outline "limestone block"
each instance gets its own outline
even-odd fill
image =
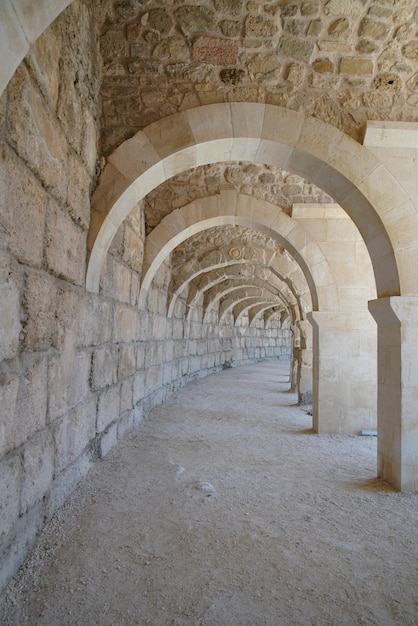
[[[48,500],[48,514],[51,515],[60,507],[61,507],[69,496],[74,490],[82,478],[84,478],[92,466],[97,460],[97,454],[92,454],[91,450],[87,447],[85,451],[74,460],[70,465],[66,467],[60,472],[58,472],[52,484],[52,488]]]
[[[47,417],[47,358],[29,354],[23,358],[23,360],[16,405],[15,421],[16,425],[16,444],[18,445],[23,442],[32,437],[35,432],[44,428]]]
[[[9,359],[17,355],[19,347],[19,338],[21,329],[20,312],[20,296],[18,288],[15,282],[8,277],[4,277],[6,279],[3,283],[3,277],[1,275],[0,290],[0,318],[2,322],[0,329],[0,361],[3,359]]]
[[[70,338],[65,344],[63,350],[59,356],[51,358],[48,369],[48,395],[49,419],[54,420],[76,406],[88,396],[89,392],[89,382],[91,359],[89,352],[76,353],[74,346]]]
[[[138,373],[134,376],[133,385],[133,401],[135,405],[142,401],[145,396],[145,372],[143,371]]]
[[[111,288],[112,294],[117,297],[119,301],[129,304],[131,297],[131,270],[123,264],[115,261],[113,269],[113,284]]]
[[[369,75],[373,74],[373,61],[369,59],[354,57],[346,57],[341,60],[340,67],[340,74],[359,75]]]
[[[6,453],[16,447],[17,438],[15,418],[19,384],[19,375],[12,373],[4,373],[0,375],[0,459]]]
[[[150,125],[143,131],[153,146],[159,157],[164,158],[177,152],[181,151],[195,143],[192,131],[186,117],[182,114],[176,114],[163,119],[156,123]]]
[[[115,384],[117,380],[117,356],[111,346],[105,346],[94,351],[92,356],[91,381],[91,389],[95,391],[104,387]]]
[[[65,170],[67,147],[66,140],[57,123],[46,106],[41,96],[31,83],[24,65],[20,65],[10,83],[10,94],[7,121],[7,136],[9,140],[15,147],[18,154],[56,198],[60,202],[65,203],[67,195],[67,179]]]
[[[3,148],[0,156],[2,164],[0,180],[0,195],[2,199],[0,206],[0,225],[3,235],[11,250],[16,256],[19,261],[38,267],[41,266],[43,255],[43,240],[45,220],[46,195],[42,188],[24,170],[22,164],[12,157],[7,149]]]
[[[152,336],[154,340],[164,339],[166,334],[167,318],[164,316],[158,315],[154,315],[152,321]]]
[[[114,322],[114,337],[115,341],[128,342],[133,341],[137,339],[137,326],[136,311],[127,306],[119,305],[115,307]]]
[[[132,378],[125,380],[121,383],[120,388],[120,415],[126,411],[130,411],[134,408],[133,399],[133,379]]]
[[[54,458],[54,445],[50,429],[44,429],[38,433],[29,441],[24,446],[22,455],[23,467],[23,477],[20,509],[20,513],[23,514],[37,502],[40,501],[49,490],[53,479],[55,459]]]
[[[100,439],[100,458],[104,458],[117,442],[118,438],[118,425],[115,423],[110,426],[102,435]]]
[[[89,229],[90,219],[90,191],[92,179],[91,174],[87,170],[85,164],[81,162],[78,157],[70,152],[68,156],[67,165],[67,200],[70,214],[73,219],[79,226],[85,230]]]
[[[137,345],[136,356],[136,370],[140,370],[144,369],[145,365],[145,357],[147,345],[139,345],[138,347]]]
[[[211,31],[216,29],[216,15],[213,10],[206,7],[200,6],[195,7],[191,6],[183,6],[175,11],[175,15],[176,21],[182,29],[183,29],[187,32],[198,32],[210,30]]]
[[[161,388],[162,384],[163,366],[153,366],[146,370],[146,389],[147,395]]]
[[[1,494],[0,503],[0,543],[3,543],[18,518],[19,514],[20,485],[21,477],[21,464],[18,456],[10,456],[0,462],[0,490]]]
[[[46,259],[49,270],[56,275],[80,286],[84,285],[85,280],[86,262],[86,245],[87,233],[74,223],[70,216],[64,211],[51,199],[48,204],[46,227]]]
[[[118,379],[121,380],[130,376],[135,372],[136,368],[136,355],[134,346],[129,346],[127,347],[123,347],[119,349],[118,375]]]
[[[145,359],[145,367],[146,369],[153,366],[161,364],[163,362],[164,346],[164,342],[152,342],[149,346],[146,352]]]
[[[120,411],[120,390],[119,386],[113,386],[103,391],[99,396],[97,408],[97,412],[96,431],[99,433],[106,429],[110,423],[118,419]]]
[[[46,274],[38,274],[30,273],[27,275],[26,288],[24,295],[23,306],[26,314],[25,333],[24,341],[28,349],[35,350],[46,350],[51,346],[58,346],[57,326],[55,320],[55,312],[57,304],[58,294],[58,290],[56,282],[53,278]]]
[[[95,175],[95,170],[97,158],[97,137],[98,133],[96,120],[93,114],[88,107],[82,105],[83,116],[84,120],[84,132],[81,138],[81,155],[85,164],[87,165],[88,171],[91,175]]]
[[[136,407],[134,411],[126,411],[121,417],[117,425],[117,437],[119,441],[124,438],[134,429],[135,425],[134,421],[136,412]]]

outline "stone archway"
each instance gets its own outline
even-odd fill
[[[98,291],[101,270],[108,248],[119,226],[137,202],[153,189],[172,176],[189,168],[219,161],[245,160],[283,167],[305,177],[328,193],[345,209],[360,231],[368,249],[373,265],[378,296],[391,296],[416,287],[406,270],[409,261],[416,252],[416,242],[407,248],[403,244],[395,250],[390,234],[398,222],[392,210],[402,205],[404,217],[407,210],[413,224],[418,223],[418,218],[408,195],[380,161],[366,149],[340,131],[314,118],[307,117],[302,113],[271,105],[242,103],[229,103],[203,106],[173,115],[151,125],[122,144],[110,157],[92,201],[92,216],[90,232],[90,257],[87,275],[87,288],[92,291]],[[403,271],[398,273],[399,264]]]
[[[86,285],[89,290],[98,292],[101,270],[110,244],[118,228],[135,204],[168,178],[189,168],[219,161],[243,160],[279,166],[307,178],[334,198],[345,210],[357,226],[367,247],[372,262],[378,299],[371,309],[379,327],[378,369],[380,378],[378,387],[379,475],[401,489],[414,488],[418,485],[418,420],[415,416],[415,399],[418,395],[418,382],[407,376],[414,361],[413,350],[407,344],[400,327],[418,328],[418,272],[410,270],[417,267],[418,247],[414,233],[418,232],[418,215],[409,195],[381,161],[365,148],[335,128],[302,113],[270,105],[247,103],[228,103],[203,106],[173,115],[151,125],[120,146],[110,157],[92,201],[92,214],[90,232],[90,254]],[[396,364],[390,381],[384,374],[388,355],[393,353],[392,340],[387,341],[387,325],[391,330],[396,346]],[[314,323],[320,323],[318,314]]]

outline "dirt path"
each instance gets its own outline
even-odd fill
[[[297,398],[287,391],[286,363],[272,362],[236,368],[195,382],[172,396],[134,435],[117,446],[91,473],[46,529],[33,556],[10,587],[0,606],[0,625],[106,626],[133,625],[168,626],[254,626],[389,624],[418,625],[418,496],[395,493],[375,480],[376,440],[370,437],[317,436],[310,433],[311,418],[295,404]]]

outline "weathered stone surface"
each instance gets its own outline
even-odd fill
[[[154,50],[153,56],[160,59],[172,59],[180,62],[183,61],[188,61],[190,57],[189,49],[186,42],[182,38],[176,37],[169,37],[157,45]]]
[[[46,222],[47,226],[46,230],[45,247],[47,265],[52,273],[69,281],[79,285],[83,285],[85,280],[85,256],[87,233],[74,223],[70,216],[63,210],[59,207],[55,201],[50,200],[48,205],[47,218]]]
[[[158,74],[161,68],[159,60],[147,60],[145,59],[140,61],[136,61],[129,63],[128,67],[130,74]]]
[[[173,25],[173,21],[165,9],[153,9],[149,11],[148,16],[147,25],[152,28],[155,29],[161,33],[168,33],[171,29]]]
[[[93,353],[92,358],[90,384],[93,391],[104,388],[104,387],[114,385],[117,381],[117,366],[118,362],[117,355],[112,347],[106,345],[105,347],[96,349]]]
[[[272,55],[258,55],[251,60],[248,64],[249,73],[259,80],[263,82],[271,80],[276,80],[278,82],[281,65],[276,55],[270,54]]]
[[[0,329],[0,360],[5,359],[9,359],[17,355],[19,347],[19,343],[21,327],[20,292],[19,288],[12,276],[13,272],[9,257],[0,251],[0,318],[2,322]]]
[[[369,59],[361,59],[353,57],[342,59],[340,66],[340,71],[342,74],[361,75],[371,75],[373,72],[373,62]]]
[[[58,471],[61,471],[75,461],[83,452],[93,439],[95,435],[96,407],[96,398],[93,397],[80,404],[77,408],[61,418],[55,421],[53,425],[53,434],[56,451],[56,467]]]
[[[225,83],[238,84],[244,80],[245,74],[244,70],[232,68],[230,69],[225,69],[221,70],[220,75],[221,80]]]
[[[99,433],[106,429],[110,423],[117,420],[119,416],[120,402],[119,386],[114,386],[108,388],[100,394],[97,407],[97,414],[96,431]]]
[[[128,51],[127,43],[123,31],[117,31],[109,30],[106,34],[102,36],[100,40],[101,52],[104,59],[119,57],[124,57]]]
[[[217,21],[216,14],[211,9],[201,6],[196,7],[188,6],[179,8],[175,12],[175,18],[180,27],[184,29],[188,32],[195,32],[216,30]]]
[[[237,61],[238,49],[238,42],[232,40],[206,37],[200,37],[195,40],[192,49],[192,60],[200,62],[207,62],[216,65],[229,65],[233,64]]]
[[[259,15],[248,15],[245,21],[245,37],[253,37],[266,38],[274,36],[278,30],[277,26],[274,21],[263,16]]]
[[[118,379],[121,380],[130,376],[136,371],[136,361],[135,346],[130,346],[128,347],[120,348],[119,352],[118,375]]]
[[[0,208],[0,229],[11,250],[20,261],[39,267],[42,261],[46,202],[46,195],[43,190],[28,173],[24,171],[23,164],[18,163],[4,147],[1,151],[2,170],[0,177],[0,192],[2,200]]]
[[[241,24],[239,21],[227,20],[222,20],[219,24],[222,34],[226,37],[238,37],[240,33],[241,29]]]
[[[89,394],[90,356],[88,353],[83,353],[77,354],[70,337],[65,342],[61,355],[51,359],[48,369],[49,407],[49,419],[54,420],[76,406],[86,398]]]
[[[303,65],[295,63],[291,63],[288,69],[287,80],[296,85],[300,85],[303,81],[305,77],[306,73],[305,67]]]
[[[390,73],[378,75],[374,80],[372,84],[373,88],[378,90],[385,91],[396,91],[400,90],[402,86],[402,82],[399,76],[395,74]]]
[[[307,35],[313,37],[317,37],[321,32],[323,28],[323,24],[322,20],[318,19],[316,19],[311,21],[307,30]]]
[[[286,37],[282,37],[279,47],[278,51],[280,55],[291,56],[289,57],[308,62],[310,59],[314,49],[314,45],[311,41],[307,40],[301,40],[294,38]]]
[[[340,37],[346,38],[349,33],[349,20],[346,18],[342,18],[335,20],[329,27],[328,32],[329,36]]]
[[[321,73],[332,73],[336,70],[332,62],[328,59],[324,58],[325,59],[320,59],[316,60],[313,66],[314,71]]]
[[[412,60],[417,60],[418,58],[418,40],[409,43],[404,46],[403,45],[402,51],[405,57]]]
[[[47,358],[36,355],[31,355],[30,353],[25,356],[22,368],[20,379],[15,411],[16,437],[16,445],[19,445],[32,437],[37,431],[41,430],[45,427],[47,420]]]
[[[0,542],[3,542],[11,530],[19,515],[19,500],[21,473],[20,458],[16,455],[0,461],[0,492],[2,496],[0,499]]]
[[[307,24],[304,20],[292,19],[286,19],[284,23],[283,30],[291,35],[297,36],[305,34]]]
[[[361,22],[359,32],[360,36],[365,37],[369,37],[373,39],[378,40],[385,39],[388,35],[390,31],[390,26],[386,23],[366,18]]]
[[[242,0],[214,0],[214,5],[217,12],[233,15],[240,15],[243,10],[243,4]]]
[[[359,0],[329,0],[329,2],[326,2],[324,9],[326,14],[337,15],[344,15],[354,17],[358,17],[362,15],[364,10],[363,3]]]
[[[19,384],[19,375],[11,373],[4,373],[0,375],[0,458],[15,447],[17,443],[16,423],[15,418]]]
[[[23,478],[20,507],[20,513],[23,514],[43,498],[50,488],[54,473],[55,462],[54,453],[54,445],[51,433],[49,429],[45,429],[38,433],[24,446],[22,456],[22,474]]]
[[[371,54],[377,50],[377,44],[371,41],[365,39],[361,39],[358,43],[356,47],[357,51],[361,53],[362,54]]]

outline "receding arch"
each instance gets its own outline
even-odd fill
[[[147,238],[145,246],[142,283],[138,306],[144,307],[148,291],[156,272],[161,264],[174,249],[178,245],[196,233],[215,226],[230,224],[254,228],[275,240],[288,251],[302,270],[310,291],[313,310],[319,310],[319,306],[338,310],[338,295],[332,273],[322,252],[311,236],[298,224],[284,213],[275,205],[253,197],[238,193],[234,190],[227,190],[215,195],[197,200],[180,209],[174,211],[163,219]]]
[[[290,273],[287,269],[282,255],[274,255],[267,265],[255,258],[244,257],[239,260],[230,260],[226,263],[226,254],[223,263],[221,258],[214,261],[212,251],[197,261],[181,275],[181,281],[175,281],[176,288],[170,289],[170,299],[168,309],[169,318],[173,313],[177,299],[184,289],[188,288],[187,302],[188,306],[193,306],[198,298],[203,295],[206,301],[214,287],[228,280],[245,280],[268,282],[281,290],[282,294],[287,300],[294,311],[294,319],[304,318],[304,297],[308,294],[310,302],[310,295],[307,283],[299,266],[294,262]],[[294,276],[295,272],[298,279],[298,286],[294,282]],[[299,289],[301,280],[305,289]],[[312,310],[311,301],[307,309]]]
[[[359,229],[369,251],[373,266],[378,297],[401,294],[401,285],[394,248],[390,238],[391,210],[400,206],[409,213],[413,224],[418,223],[418,218],[408,194],[377,158],[365,148],[339,130],[319,120],[298,112],[271,105],[252,103],[226,103],[202,106],[172,115],[152,124],[125,142],[113,152],[102,174],[99,185],[92,199],[92,216],[90,234],[90,255],[86,283],[89,290],[98,292],[101,270],[108,248],[118,228],[137,202],[167,179],[190,168],[215,162],[243,160],[283,167],[306,178],[327,192],[343,207]],[[406,242],[401,242],[395,252],[402,261]],[[405,270],[401,277],[406,289],[412,284]],[[258,215],[262,223],[266,216]]]

